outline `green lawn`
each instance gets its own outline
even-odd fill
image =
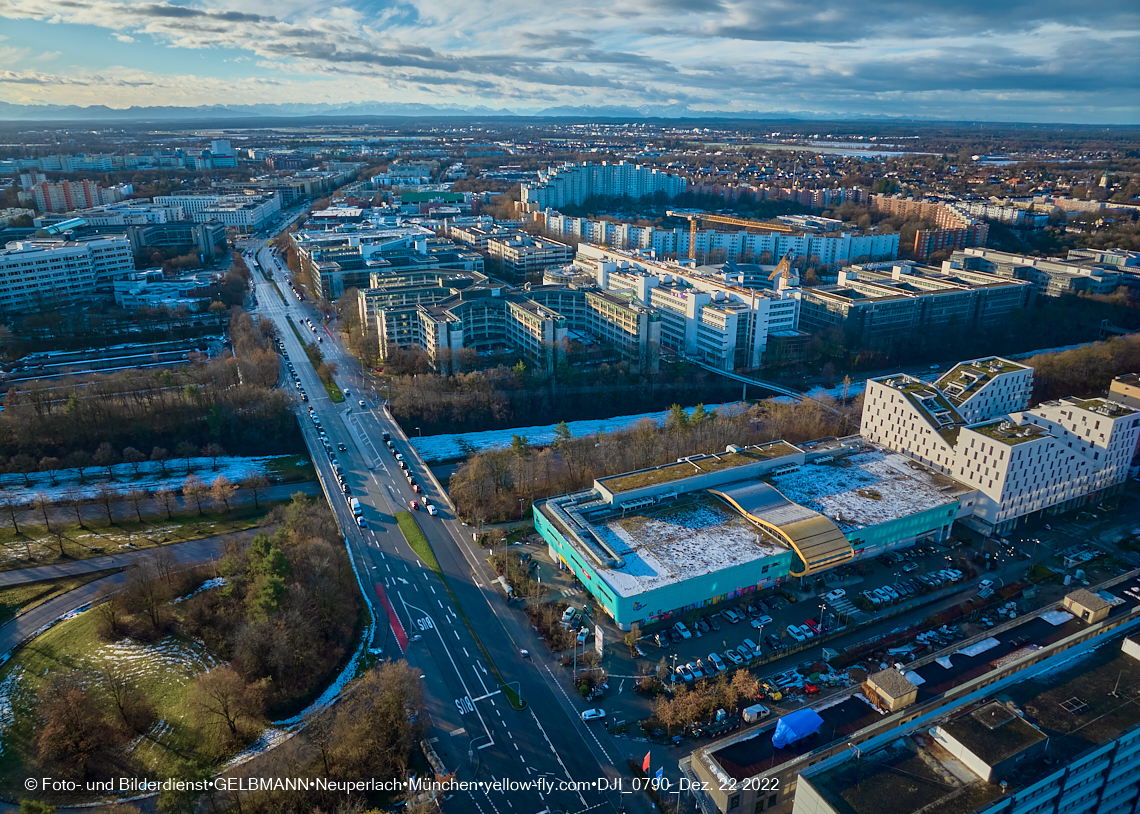
[[[96,615],[89,611],[57,625],[18,650],[0,672],[0,693],[11,703],[12,723],[0,738],[4,748],[0,760],[0,786],[11,789],[23,786],[23,779],[38,772],[24,757],[34,754],[38,725],[35,713],[35,697],[47,674],[62,670],[77,670],[94,673],[104,662],[115,662],[123,665],[154,706],[157,722],[130,753],[130,759],[139,773],[154,776],[176,771],[179,764],[178,755],[193,753],[198,738],[188,725],[193,713],[187,702],[188,689],[193,678],[219,661],[199,645],[170,637],[145,645],[127,641],[111,644],[102,642],[96,632]]]
[[[325,388],[331,399],[335,403],[345,402],[345,398],[338,386],[330,379],[322,379]]]
[[[29,583],[0,589],[0,625],[5,624],[20,613],[28,611],[69,591],[117,572],[118,568],[77,576]]]
[[[316,481],[317,478],[314,465],[308,455],[304,454],[275,457],[268,464],[265,474],[272,479],[276,477],[283,483],[289,484]]]
[[[88,558],[137,549],[142,549],[256,528],[272,506],[289,501],[262,501],[257,510],[250,504],[236,505],[230,512],[209,510],[199,516],[196,511],[176,513],[169,520],[163,515],[145,515],[141,523],[135,518],[117,518],[114,524],[87,520],[83,529],[75,521],[59,524],[53,523],[50,535],[44,526],[22,526],[18,536],[9,525],[0,532],[0,570],[27,567]],[[57,534],[62,538],[65,556],[61,556]]]

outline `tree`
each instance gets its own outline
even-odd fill
[[[154,710],[145,693],[141,692],[121,663],[108,660],[101,667],[97,675],[97,684],[103,695],[117,715],[119,726],[126,732],[132,734],[142,734],[150,727],[154,720]]]
[[[156,446],[152,449],[150,460],[159,464],[163,476],[167,476],[167,471],[166,464],[170,456],[168,450],[162,447]]]
[[[86,496],[83,490],[78,488],[69,488],[63,494],[63,500],[73,511],[76,517],[76,521],[80,528],[85,528],[83,521],[82,508],[86,501]]]
[[[40,761],[62,774],[87,779],[90,759],[114,743],[114,734],[89,691],[84,687],[77,671],[50,673],[39,692],[39,711],[42,723],[36,742]]]
[[[107,641],[116,640],[119,636],[124,611],[122,596],[118,590],[108,585],[104,584],[98,591],[92,605],[94,615],[98,621],[99,635]]]
[[[50,456],[44,456],[39,463],[39,470],[48,474],[48,476],[53,486],[58,484],[58,471],[62,465],[59,458]]]
[[[169,599],[167,586],[157,578],[154,561],[148,558],[136,564],[128,570],[125,592],[127,605],[143,612],[152,625],[153,630],[158,631],[164,627],[167,600]]]
[[[25,798],[20,801],[19,814],[54,814],[55,808],[48,803]]]
[[[30,474],[38,468],[35,461],[31,456],[24,454],[18,454],[9,459],[9,470],[22,476],[26,487],[31,487],[31,482]]]
[[[190,475],[183,483],[182,489],[184,498],[188,501],[193,501],[198,511],[199,516],[203,514],[202,507],[203,502],[209,489],[208,485],[200,478],[195,475]]]
[[[259,510],[259,500],[264,496],[270,485],[269,480],[263,475],[256,473],[252,473],[241,480],[239,483],[240,488],[248,491],[253,499],[255,506],[255,510]]]
[[[184,460],[186,471],[186,475],[190,476],[191,468],[190,460],[198,454],[198,449],[196,445],[187,441],[179,443],[176,449],[176,456]]]
[[[85,470],[92,465],[92,459],[90,454],[81,450],[71,453],[68,457],[68,462],[71,467],[76,469],[80,483],[85,482]]]
[[[6,514],[13,528],[15,534],[20,535],[19,516],[23,509],[22,504],[18,503],[13,495],[7,492],[2,492],[0,495],[0,511]]]
[[[154,494],[155,499],[162,508],[166,511],[168,519],[171,519],[173,511],[177,506],[177,495],[172,489],[164,488],[156,491]]]
[[[117,490],[104,483],[98,485],[96,492],[96,501],[103,507],[107,517],[108,523],[113,525],[114,521],[113,513],[116,503],[120,500],[121,496]]]
[[[216,443],[211,442],[202,448],[201,452],[202,456],[211,458],[211,466],[213,470],[217,471],[217,459],[226,455],[226,453],[223,447]]]
[[[131,489],[124,497],[127,503],[135,510],[138,521],[142,523],[141,510],[141,505],[149,499],[150,495],[146,490],[140,489]]]
[[[50,521],[50,514],[53,503],[47,495],[41,492],[38,492],[32,496],[32,505],[41,518],[46,529],[49,533],[52,531]]]
[[[197,710],[200,724],[205,728],[219,728],[232,739],[241,737],[242,733],[253,730],[260,722],[264,707],[264,689],[260,682],[247,684],[235,670],[228,666],[220,666],[200,675],[195,681],[190,694],[191,705]]]
[[[129,446],[123,450],[123,461],[132,466],[136,478],[139,474],[140,465],[147,460],[147,456],[136,448]]]
[[[104,468],[108,479],[113,481],[114,477],[113,466],[117,463],[118,457],[112,445],[108,442],[103,442],[97,449],[91,461],[95,466]]]
[[[227,479],[225,476],[220,475],[210,484],[210,496],[216,505],[223,504],[227,513],[230,508],[230,502],[233,498],[237,490],[237,486]]]

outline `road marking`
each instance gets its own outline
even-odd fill
[[[602,745],[600,741],[589,726],[582,726],[590,735],[608,761],[613,765],[613,761]],[[548,665],[544,665],[551,678],[573,709],[573,705],[568,694],[554,676]]]
[[[433,586],[429,585],[429,587],[434,596],[435,593],[436,595],[436,592]]]
[[[557,761],[562,768],[568,780],[572,779],[568,770],[562,760],[558,752],[554,747],[534,712],[531,708],[532,718],[546,741],[551,751],[554,755]],[[575,790],[579,797],[581,803],[584,808],[587,804],[585,799],[580,791]]]
[[[464,646],[463,650],[465,657],[470,658],[469,654],[466,648]]]

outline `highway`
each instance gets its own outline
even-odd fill
[[[261,240],[243,241],[246,253],[255,252],[261,267],[272,273],[288,302],[255,270],[253,274],[259,314],[273,321],[310,401],[295,400],[301,428],[357,568],[378,620],[372,645],[384,658],[405,659],[422,672],[431,738],[440,757],[458,781],[509,781],[513,786],[457,791],[441,801],[443,810],[487,814],[604,811],[651,811],[646,795],[619,792],[615,779],[625,775],[624,790],[631,790],[625,759],[645,745],[613,740],[600,722],[584,723],[579,715],[588,705],[556,680],[545,662],[550,659],[520,612],[508,608],[466,526],[459,522],[400,429],[374,395],[374,382],[364,379],[358,363],[346,353],[332,333],[324,332],[320,346],[326,361],[338,363],[338,383],[350,393],[343,403],[332,402],[286,319],[291,318],[304,335],[317,336],[298,323],[306,316],[322,331],[312,304],[298,302],[289,289],[287,270]],[[457,609],[439,578],[410,550],[392,515],[407,509],[415,495],[381,436],[387,431],[439,514],[435,517],[422,510],[414,512],[458,601]],[[354,496],[361,501],[366,528],[358,527],[309,412],[310,406],[323,427]],[[512,710],[462,616],[469,618],[505,682],[514,684],[529,705],[523,712]],[[582,785],[576,788],[558,787],[567,781]]]

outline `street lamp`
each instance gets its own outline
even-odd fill
[[[822,635],[824,628],[826,621],[825,611],[827,606],[826,607],[826,602],[821,602],[818,607],[820,612],[819,618],[820,624],[820,631]]]

